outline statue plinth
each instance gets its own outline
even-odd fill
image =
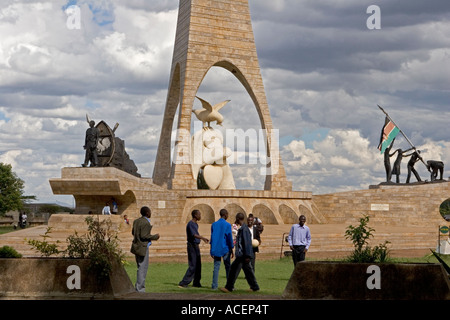
[[[116,168],[109,167],[101,168],[63,168],[61,178],[49,179],[54,194],[60,195],[65,194],[73,195],[76,203],[75,215],[79,215],[82,220],[90,210],[95,214],[100,214],[104,205],[114,197],[118,204],[119,209],[118,215],[127,215],[132,220],[140,216],[139,209],[143,206],[149,206],[152,211],[152,224],[163,225],[178,223],[184,223],[190,219],[190,214],[193,209],[202,208],[202,223],[215,222],[219,217],[219,210],[226,207],[232,217],[238,212],[246,214],[252,213],[261,218],[266,224],[288,224],[297,223],[299,214],[305,214],[311,223],[326,223],[325,219],[319,212],[312,202],[312,193],[299,191],[245,190],[195,190],[189,189],[169,190],[153,183],[152,179],[136,177]]]

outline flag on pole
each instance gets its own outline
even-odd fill
[[[378,148],[381,152],[382,154],[385,150],[391,143],[400,131],[398,127],[387,117],[386,117],[384,126],[383,127],[381,131],[380,144],[379,142]]]

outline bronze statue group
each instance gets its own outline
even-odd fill
[[[444,163],[441,161],[430,160],[425,163],[423,159],[420,155],[421,152],[414,147],[406,150],[398,149],[391,153],[395,140],[394,138],[390,145],[385,149],[384,154],[384,163],[386,171],[386,181],[391,183],[392,176],[395,175],[396,177],[396,183],[400,183],[400,179],[401,163],[404,158],[410,157],[410,158],[407,164],[407,174],[406,183],[409,184],[410,183],[411,173],[413,173],[418,182],[422,182],[420,176],[414,167],[417,162],[421,161],[425,165],[427,169],[431,174],[431,181],[437,180],[438,172],[440,176],[438,180],[442,180],[443,178]],[[391,162],[390,158],[394,156],[396,154],[396,158],[391,168]]]

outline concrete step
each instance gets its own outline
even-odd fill
[[[437,244],[436,232],[428,230],[419,232],[420,229],[414,230],[407,230],[391,228],[384,229],[374,233],[374,237],[369,244],[373,246],[384,243],[385,240],[390,241],[388,248],[398,250],[435,249]],[[312,243],[309,252],[348,252],[354,249],[350,240],[345,239],[343,226],[329,226],[311,225]],[[154,228],[162,236],[158,241],[154,241],[150,249],[150,254],[157,257],[178,256],[186,256],[186,243],[184,225],[176,225]],[[5,234],[0,236],[0,247],[6,245],[11,246],[24,256],[41,256],[27,243],[28,239],[42,240],[48,226],[43,225],[24,229]],[[287,234],[286,230],[290,226],[275,226],[267,225],[264,232],[261,236],[262,242],[259,251],[264,254],[277,254],[290,250],[288,244],[284,239]],[[66,240],[69,235],[74,234],[75,229],[52,229],[47,239],[48,243],[57,243],[61,250],[65,249],[67,244]],[[131,256],[130,249],[132,239],[131,228],[119,228],[118,236],[120,240],[120,247],[127,256]],[[199,247],[203,255],[209,255],[210,246],[202,242]],[[210,226],[201,225],[201,231],[210,230]],[[203,232],[203,236],[209,236],[208,232]],[[76,232],[83,233],[82,227]]]

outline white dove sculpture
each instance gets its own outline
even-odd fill
[[[201,101],[203,108],[203,109],[192,110],[192,111],[201,122],[202,120],[203,126],[207,123],[208,123],[208,127],[210,127],[210,122],[216,121],[217,125],[222,125],[223,120],[223,116],[219,113],[219,110],[229,102],[231,100],[227,100],[217,104],[213,106],[208,102],[198,97],[195,97]]]

